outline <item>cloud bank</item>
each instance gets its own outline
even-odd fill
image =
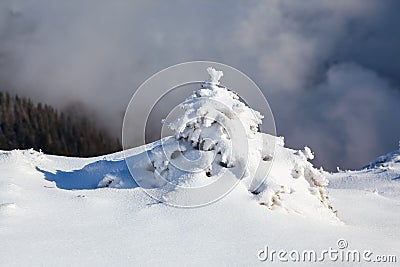
[[[217,61],[234,66],[249,75],[261,88],[269,101],[275,115],[278,133],[284,136],[289,146],[300,147],[310,145],[317,155],[315,164],[321,164],[328,169],[340,168],[356,168],[380,154],[395,149],[400,138],[399,110],[400,58],[400,31],[398,14],[400,3],[394,0],[319,0],[297,1],[282,0],[256,1],[94,1],[11,1],[5,0],[0,3],[0,88],[51,104],[61,109],[71,107],[83,109],[116,136],[120,135],[123,112],[134,90],[149,76],[170,65],[191,60],[206,60]]]

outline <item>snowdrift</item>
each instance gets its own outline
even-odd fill
[[[397,157],[387,157],[387,166],[373,166],[367,169],[329,174],[313,169],[307,158],[309,150],[292,150],[284,147],[281,137],[274,155],[275,162],[265,183],[255,192],[250,192],[246,184],[241,181],[226,197],[211,205],[194,209],[182,209],[169,206],[154,200],[135,184],[126,166],[123,152],[91,159],[70,158],[46,155],[32,150],[0,152],[0,233],[2,248],[0,252],[0,266],[59,266],[162,265],[175,266],[187,261],[196,266],[213,265],[248,265],[267,264],[257,259],[257,252],[267,245],[272,249],[322,250],[331,247],[335,248],[337,239],[348,240],[350,249],[368,249],[379,255],[395,254],[394,248],[399,247],[400,202],[398,180],[400,169]],[[323,199],[319,190],[325,186],[315,185],[310,171],[326,175],[331,181],[330,194],[333,205],[338,211],[339,223]],[[138,168],[145,177],[154,177],[153,171],[140,166],[140,160],[148,150],[157,149],[161,144],[157,142],[148,146],[129,151],[131,159],[138,160]],[[295,263],[299,266],[310,266],[309,262]],[[360,266],[358,261],[348,266]]]

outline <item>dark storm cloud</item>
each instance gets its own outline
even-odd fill
[[[334,168],[334,163],[343,168],[359,167],[370,158],[396,148],[400,130],[399,120],[400,110],[399,100],[400,94],[398,90],[390,85],[390,83],[372,71],[351,63],[333,65],[326,73],[326,80],[312,89],[312,93],[302,93],[298,94],[286,93],[279,95],[279,102],[283,103],[286,101],[291,104],[287,106],[278,116],[284,117],[280,121],[297,121],[288,130],[288,145],[294,145],[301,144],[305,140],[317,152],[318,158],[317,163],[325,166],[324,162],[333,162],[330,168]]]
[[[0,6],[0,79],[2,88],[63,108],[71,105],[84,106],[93,111],[100,124],[119,136],[123,111],[135,89],[153,73],[175,63],[193,60],[212,60],[229,64],[245,72],[256,81],[268,98],[275,114],[279,135],[284,135],[289,146],[300,147],[310,144],[317,154],[317,162],[332,170],[338,165],[344,167],[358,167],[377,155],[394,149],[400,136],[398,96],[400,60],[400,30],[396,12],[400,6],[397,1],[359,0],[251,1],[61,1],[40,0],[36,1],[1,1]]]

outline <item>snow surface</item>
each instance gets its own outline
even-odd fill
[[[345,238],[352,248],[373,250],[377,254],[397,253],[400,246],[399,235],[399,223],[400,201],[397,178],[400,174],[400,163],[394,158],[388,164],[387,171],[383,172],[380,166],[358,171],[344,172],[328,175],[333,187],[329,191],[334,209],[338,211],[340,222],[326,218],[324,206],[297,207],[291,202],[299,192],[282,193],[281,205],[275,205],[272,209],[260,204],[260,199],[248,191],[245,185],[240,184],[223,199],[211,205],[193,209],[176,208],[157,202],[132,183],[123,165],[121,153],[90,159],[69,158],[45,155],[32,150],[24,151],[14,151],[0,153],[0,237],[1,243],[0,266],[74,266],[177,265],[184,263],[197,266],[205,264],[220,265],[243,265],[272,264],[258,261],[256,253],[266,245],[272,248],[301,249],[324,249],[330,246],[335,247],[336,239]],[[277,168],[289,177],[291,165],[300,158],[298,152],[281,147],[276,156]],[[98,186],[105,177],[110,177],[109,173],[123,181],[124,189]],[[132,152],[132,156],[141,155],[142,148]],[[312,195],[307,195],[300,198],[305,204]],[[320,217],[308,213],[321,212]],[[81,179],[80,189],[75,179]],[[300,266],[310,266],[306,263],[296,263]],[[91,183],[86,181],[85,177],[90,177]]]
[[[236,94],[219,85],[223,73],[209,68],[210,79],[182,104],[182,116],[166,124],[175,131],[175,135],[135,149],[94,158],[72,158],[48,155],[32,150],[0,151],[0,266],[175,266],[186,265],[205,266],[248,266],[272,264],[278,265],[282,262],[261,262],[256,254],[267,245],[270,249],[322,250],[335,247],[338,239],[346,239],[351,249],[370,249],[374,254],[395,255],[400,247],[400,190],[400,150],[379,158],[361,170],[330,173],[314,168],[310,161],[315,157],[310,148],[296,150],[285,148],[283,138],[257,132],[262,115],[242,104]],[[171,203],[200,203],[205,199],[190,199],[190,195],[182,195],[179,186],[197,187],[212,184],[221,174],[236,182],[232,191],[216,203],[196,208],[176,208],[150,197],[148,193],[162,188],[163,198]],[[235,131],[242,126],[239,148],[235,148]],[[186,164],[185,159],[201,159],[195,164]],[[335,266],[340,265],[326,260],[323,264]],[[344,266],[360,266],[360,263],[349,263]],[[296,266],[311,266],[307,261]]]

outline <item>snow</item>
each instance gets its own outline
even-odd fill
[[[396,180],[390,180],[389,174],[379,172],[379,167],[367,170],[355,171],[328,175],[333,187],[329,189],[333,208],[338,211],[339,223],[325,218],[322,206],[310,206],[307,211],[301,206],[296,212],[293,194],[303,194],[299,192],[278,192],[284,196],[281,201],[283,206],[276,205],[270,210],[243,186],[239,185],[223,199],[211,205],[194,209],[175,208],[156,201],[148,196],[142,189],[132,186],[126,189],[112,188],[97,188],[97,184],[90,188],[75,190],[58,188],[57,182],[46,180],[47,173],[56,170],[67,173],[79,171],[90,165],[90,172],[97,173],[104,164],[103,157],[88,159],[68,158],[44,155],[34,151],[12,151],[0,153],[0,233],[1,239],[0,266],[49,266],[94,265],[98,266],[145,265],[179,265],[183,262],[193,265],[260,265],[268,263],[258,261],[256,253],[266,245],[276,249],[323,249],[329,246],[334,247],[337,239],[344,238],[349,242],[351,248],[367,248],[381,254],[396,253],[399,247],[400,199],[398,194],[391,194],[398,189]],[[290,174],[290,169],[284,170],[286,166],[297,160],[296,151],[282,148],[276,159],[284,171]],[[121,154],[106,156],[110,168],[115,163],[118,170]],[[391,179],[400,175],[399,163],[391,162]],[[355,187],[351,178],[347,184],[345,175],[359,177]],[[308,216],[307,212],[321,212],[321,217]],[[311,199],[311,195],[305,195],[302,204]],[[309,266],[309,263],[296,263],[300,266]],[[103,172],[99,171],[99,180],[103,179]],[[379,185],[377,194],[371,191]],[[375,184],[369,184],[374,176]],[[392,192],[388,197],[384,192]],[[292,211],[288,211],[285,207],[290,207]]]
[[[211,67],[209,67],[208,66],[207,71],[210,76],[209,81],[208,79],[207,83],[215,85],[219,85],[220,82],[219,81],[222,77],[223,76],[223,72],[222,71],[218,71]]]
[[[257,132],[262,115],[243,104],[235,93],[220,85],[223,73],[209,68],[210,78],[183,103],[181,116],[173,121],[163,123],[175,131],[175,135],[135,149],[94,158],[72,158],[48,155],[32,150],[0,151],[0,266],[133,266],[222,265],[241,265],[247,266],[275,264],[258,260],[257,253],[266,246],[276,249],[319,250],[335,247],[338,239],[346,239],[351,249],[368,249],[377,254],[396,254],[400,245],[398,238],[400,234],[400,150],[384,155],[360,170],[330,173],[314,168],[310,161],[315,157],[310,148],[298,150],[285,147],[283,138]],[[229,188],[228,192],[210,205],[202,205],[216,190]],[[188,194],[186,188],[208,188],[200,193]],[[323,264],[335,266],[339,264],[327,260]],[[221,176],[226,178],[221,185],[217,183]],[[360,266],[360,263],[349,263],[344,266]],[[311,266],[307,261],[296,266]],[[173,206],[201,207],[188,209]]]
[[[331,186],[332,188],[351,189],[361,190],[371,192],[377,195],[392,198],[400,198],[400,150],[397,150],[377,158],[361,170],[351,171],[342,171],[330,176]]]

